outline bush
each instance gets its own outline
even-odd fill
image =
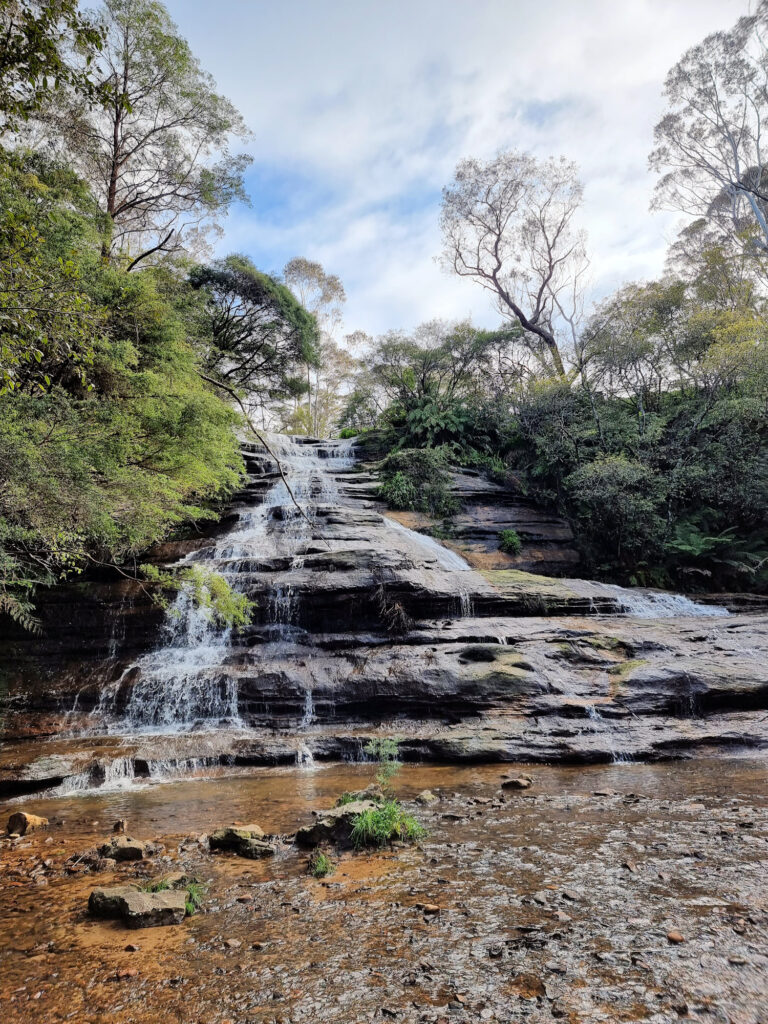
[[[358,815],[354,822],[351,837],[355,847],[373,846],[380,847],[391,841],[398,840],[409,842],[417,841],[426,835],[426,831],[413,815],[408,814],[396,800],[389,800],[377,808],[368,810]]]
[[[379,489],[379,493],[385,500],[390,508],[406,510],[414,510],[418,496],[418,488],[408,476],[401,471],[397,471],[383,482]]]
[[[358,436],[359,431],[357,428],[349,427],[345,427],[339,431],[339,439],[350,439]]]
[[[309,872],[316,878],[322,878],[332,874],[335,870],[335,864],[326,854],[320,851],[316,851],[309,857]]]
[[[511,555],[518,555],[522,548],[522,542],[518,533],[513,529],[505,529],[500,531],[498,537],[499,543],[499,547],[501,551]]]
[[[390,453],[379,465],[382,481],[379,492],[391,508],[422,512],[436,518],[447,518],[459,511],[459,503],[450,491],[451,480],[448,471],[450,466],[449,451],[445,448],[407,449]]]

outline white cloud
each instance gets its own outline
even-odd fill
[[[648,213],[653,180],[646,168],[653,126],[663,107],[661,92],[664,75],[680,54],[710,31],[730,26],[745,9],[744,0],[590,0],[576,5],[562,0],[478,0],[472,5],[452,0],[290,0],[279,5],[245,0],[220,0],[214,11],[204,0],[168,0],[169,9],[201,61],[244,114],[255,136],[248,148],[272,179],[303,182],[310,201],[264,209],[269,200],[256,195],[253,210],[237,209],[227,221],[221,249],[251,252],[264,269],[274,270],[293,254],[318,259],[344,281],[347,291],[346,326],[376,333],[391,327],[410,328],[423,319],[472,315],[478,322],[492,324],[496,319],[489,297],[476,286],[443,273],[433,261],[440,248],[438,221],[440,190],[463,155],[488,156],[500,148],[519,147],[543,156],[562,153],[579,164],[586,187],[583,223],[588,233],[597,295],[626,280],[658,274],[676,217]]]

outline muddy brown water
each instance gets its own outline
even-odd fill
[[[371,779],[371,765],[329,765],[308,770],[274,769],[51,799],[26,799],[0,805],[3,816],[20,806],[49,818],[52,825],[0,850],[0,1021],[7,1022],[242,1024],[385,1021],[476,1022],[698,1021],[766,1024],[768,1006],[768,764],[755,758],[651,765],[629,764],[583,768],[535,767],[533,788],[496,800],[500,780],[516,768],[405,765],[395,784],[403,801],[429,787],[441,797],[438,803],[416,811],[430,832],[418,846],[336,855],[336,873],[319,881],[307,874],[306,855],[286,846],[272,862],[255,862],[207,852],[197,838],[222,823],[256,821],[268,832],[289,834],[345,791],[363,787]],[[128,931],[121,923],[89,920],[86,897],[95,885],[152,878],[181,866],[208,883],[204,910],[179,926]],[[64,860],[108,837],[116,818],[127,818],[132,836],[163,842],[165,856],[102,873],[66,874]],[[686,941],[668,940],[673,929]]]

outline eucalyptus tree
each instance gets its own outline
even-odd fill
[[[109,96],[104,102],[84,106],[77,95],[68,90],[46,113],[47,126],[63,148],[70,163],[93,189],[105,218],[104,256],[121,255],[130,270],[160,253],[177,251],[211,228],[234,200],[244,199],[243,172],[251,158],[230,153],[231,138],[248,135],[243,120],[230,101],[216,93],[213,78],[205,72],[159,0],[105,0],[97,21],[104,45],[88,55],[92,78]]]
[[[575,165],[562,158],[539,161],[529,154],[515,150],[503,152],[487,162],[467,158],[458,164],[452,183],[443,190],[441,221],[444,243],[443,262],[461,276],[471,277],[492,293],[501,316],[522,328],[521,341],[544,371],[564,375],[563,344],[566,332],[575,338],[581,311],[582,285],[586,268],[584,237],[574,224],[583,196]]]
[[[661,175],[656,187],[655,206],[682,210],[695,216],[712,218],[749,240],[763,252],[768,251],[768,172],[764,139],[768,125],[768,0],[760,0],[753,13],[740,19],[730,31],[715,32],[687,51],[669,73],[664,86],[668,109],[655,128],[655,147],[650,158],[651,167]]]
[[[346,387],[352,368],[344,358],[335,341],[335,335],[341,324],[343,307],[346,300],[344,286],[337,275],[327,273],[319,262],[296,256],[288,262],[283,271],[283,280],[305,308],[315,316],[319,330],[319,359],[306,363],[306,405],[302,410],[297,403],[287,420],[289,426],[294,432],[322,437],[330,428],[331,410],[338,407],[342,389]],[[332,366],[340,372],[336,378]]]

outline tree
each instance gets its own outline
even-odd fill
[[[205,369],[231,386],[244,392],[249,403],[272,401],[305,392],[305,386],[297,374],[299,364],[314,365],[318,358],[318,330],[315,317],[305,309],[288,288],[257,270],[246,256],[233,255],[207,266],[197,267],[190,275],[190,283],[200,293],[203,303],[198,315],[198,329],[205,352]]]
[[[53,91],[66,85],[81,97],[96,98],[98,91],[91,77],[90,54],[100,49],[103,42],[101,30],[93,21],[79,13],[77,0],[0,0],[0,135],[15,131],[32,115],[40,110],[50,99]],[[90,53],[83,62],[72,61],[72,53],[79,50]]]
[[[359,365],[357,360],[344,348],[327,337],[320,341],[316,364],[308,366],[311,395],[311,400],[284,411],[282,428],[290,433],[323,438],[330,437],[338,426],[350,386]]]
[[[561,375],[565,373],[561,347],[557,337],[558,322],[573,325],[579,314],[582,280],[586,266],[584,239],[572,224],[583,197],[575,166],[564,159],[539,161],[527,153],[507,150],[486,163],[471,158],[459,162],[452,183],[444,189],[441,222],[444,241],[444,262],[459,275],[473,278],[494,295],[500,314],[523,329],[521,340],[543,368]]]
[[[320,330],[321,348],[325,350],[326,357],[340,367],[334,336],[342,321],[342,309],[347,296],[339,276],[326,273],[321,264],[302,257],[295,257],[286,264],[283,273],[284,282],[295,294],[303,307],[313,314]],[[306,362],[306,406],[303,412],[296,406],[287,422],[293,431],[307,435],[320,436],[326,427],[328,401],[330,397],[328,388],[331,378],[319,379],[318,374],[322,373],[323,357],[312,363]],[[338,380],[336,390],[338,394],[346,380]],[[346,366],[343,371],[345,379],[350,369]],[[326,406],[326,410],[321,412],[320,405]]]
[[[665,92],[669,108],[655,128],[655,148],[650,157],[651,168],[662,175],[656,186],[655,204],[722,221],[728,216],[731,230],[747,238],[762,250],[768,252],[768,176],[763,149],[768,119],[768,47],[764,39],[768,24],[768,0],[760,0],[754,13],[740,19],[730,31],[714,33],[686,52],[666,77]]]
[[[229,101],[216,93],[211,76],[204,72],[159,0],[105,0],[99,23],[105,41],[102,50],[90,55],[93,80],[110,95],[108,101],[86,108],[70,90],[47,112],[46,122],[61,143],[73,167],[92,187],[106,220],[103,254],[124,256],[129,270],[157,254],[179,251],[194,235],[208,230],[235,199],[245,199],[242,176],[250,157],[229,154],[229,138],[248,134],[241,117]]]

